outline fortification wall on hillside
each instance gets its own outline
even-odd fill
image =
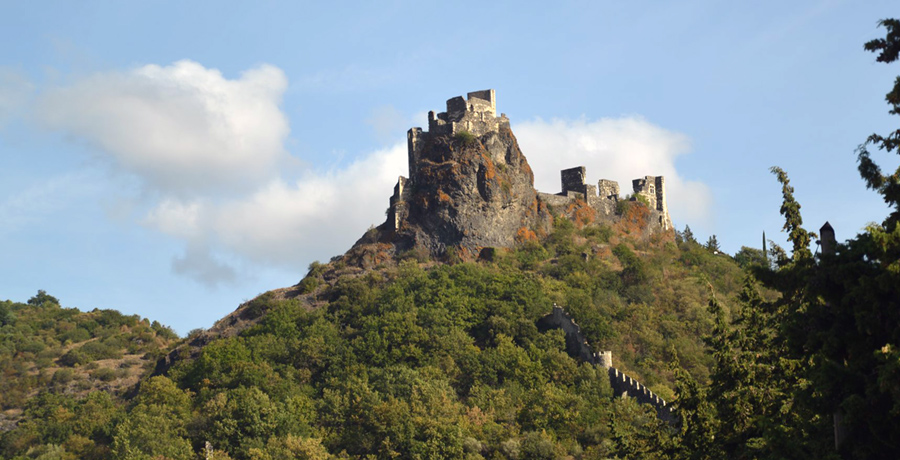
[[[580,328],[573,318],[560,307],[554,304],[552,312],[539,320],[538,325],[541,330],[556,328],[562,329],[566,335],[567,353],[577,359],[605,368],[608,373],[614,397],[625,397],[634,398],[639,404],[648,404],[654,407],[660,419],[670,423],[676,423],[677,420],[665,400],[661,398],[635,379],[613,367],[611,351],[595,352],[584,337]]]

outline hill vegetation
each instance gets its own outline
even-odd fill
[[[8,431],[15,427],[23,416],[23,411],[35,410],[37,404],[47,411],[54,405],[58,406],[57,415],[62,416],[77,403],[113,405],[113,401],[133,388],[142,376],[146,376],[168,347],[179,338],[170,328],[134,315],[125,315],[113,310],[96,310],[83,312],[73,308],[63,308],[57,299],[42,290],[25,303],[0,301],[0,410],[0,431]],[[26,422],[13,432],[26,432],[29,423],[47,423],[45,411],[41,417],[26,416]],[[88,419],[99,414],[87,413]]]
[[[241,308],[258,319],[239,335],[210,342],[195,359],[178,361],[166,375],[147,380],[125,410],[117,408],[101,435],[70,425],[68,439],[44,430],[49,404],[58,404],[59,392],[52,389],[28,405],[19,428],[3,435],[2,446],[7,457],[54,450],[83,456],[85,452],[110,452],[118,458],[193,458],[209,441],[219,458],[327,458],[331,455],[385,458],[553,458],[566,455],[598,459],[614,454],[631,434],[647,423],[658,424],[652,411],[627,400],[612,400],[606,372],[568,357],[562,331],[539,332],[535,324],[556,303],[567,307],[596,348],[614,350],[618,363],[663,397],[674,397],[675,379],[669,361],[679,361],[698,380],[707,381],[712,363],[700,338],[712,330],[715,318],[705,308],[710,284],[725,298],[735,298],[745,275],[729,257],[715,254],[692,240],[676,243],[664,238],[637,242],[606,227],[577,226],[567,218],[557,218],[553,231],[543,244],[532,240],[513,251],[497,251],[492,262],[445,264],[411,258],[354,275],[328,276],[344,269],[339,262],[313,265],[310,275],[291,292],[269,292]],[[74,412],[97,401],[72,395],[66,399]],[[314,309],[297,293],[310,287],[321,303]],[[72,436],[93,447],[74,446]]]

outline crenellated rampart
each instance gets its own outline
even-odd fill
[[[599,353],[594,352],[582,334],[580,328],[573,318],[560,307],[554,304],[552,312],[538,321],[539,330],[558,328],[565,332],[567,352],[572,357],[607,369],[612,390],[615,397],[626,397],[633,398],[639,403],[653,406],[661,420],[671,423],[676,423],[677,419],[665,401],[641,383],[612,366],[612,351],[606,351]]]

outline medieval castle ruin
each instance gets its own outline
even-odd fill
[[[428,140],[436,136],[449,136],[462,135],[480,138],[490,133],[497,133],[502,129],[509,129],[509,119],[502,113],[497,117],[495,91],[491,89],[468,93],[464,100],[460,95],[446,101],[446,112],[436,113],[432,110],[428,115],[428,132],[416,127],[407,132],[409,178],[400,176],[389,201],[388,221],[395,231],[406,217],[406,206],[409,196],[409,191],[417,181],[427,179],[420,177],[420,169]],[[586,182],[586,169],[582,166],[561,171],[561,192],[555,194],[537,192],[538,198],[549,206],[564,206],[580,198],[602,216],[613,216],[616,212],[620,189],[616,181],[602,179],[595,185]],[[666,230],[673,228],[666,204],[664,176],[646,176],[632,181],[633,194],[629,199],[646,203],[654,213],[657,229]],[[492,158],[501,163],[505,147],[491,137],[484,143]]]

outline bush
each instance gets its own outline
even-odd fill
[[[468,146],[474,144],[477,140],[476,136],[468,131],[463,130],[458,132],[454,135],[454,139],[455,139],[464,145]]]
[[[99,368],[90,372],[90,376],[95,379],[100,380],[104,382],[108,382],[113,380],[117,378],[117,373],[114,369],[108,368]]]
[[[79,348],[71,350],[59,358],[59,363],[62,365],[71,367],[81,365],[90,362],[91,358]]]
[[[306,276],[298,285],[301,294],[307,294],[312,292],[321,284],[320,280],[316,277],[312,276]]]
[[[613,230],[609,226],[603,225],[596,226],[586,226],[581,232],[582,236],[600,243],[607,243],[613,234]]]
[[[86,341],[90,339],[91,335],[89,331],[81,327],[77,327],[59,336],[59,340],[63,343],[67,342],[74,343],[78,343]]]
[[[70,382],[74,379],[74,371],[71,369],[66,368],[57,370],[54,374],[51,381],[53,384],[62,385],[66,384]]]
[[[122,357],[121,344],[120,345],[121,340],[110,340],[111,343],[107,343],[96,341],[86,343],[79,348],[92,359],[90,360],[109,359],[118,359]]]

